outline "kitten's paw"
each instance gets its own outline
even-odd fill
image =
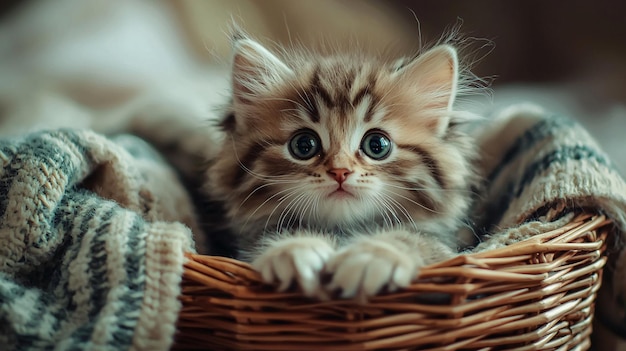
[[[340,290],[342,298],[358,298],[362,302],[384,290],[394,291],[399,288],[408,286],[417,275],[419,267],[423,266],[422,260],[418,257],[412,257],[396,248],[390,243],[373,239],[367,239],[348,246],[338,252],[328,260],[324,273],[331,275],[330,283],[325,288],[330,292]]]
[[[279,284],[278,291],[286,291],[294,282],[301,288],[305,295],[311,297],[316,296],[323,297],[324,293],[320,287],[320,273],[328,259],[334,251],[330,244],[321,238],[309,237],[295,237],[278,241],[271,246],[251,264],[261,274],[264,281],[271,284],[278,282]]]

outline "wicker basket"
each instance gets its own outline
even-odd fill
[[[365,305],[343,300],[320,302],[307,299],[296,293],[276,293],[271,286],[264,285],[248,264],[225,258],[190,254],[184,273],[181,301],[183,305],[179,318],[175,349],[244,350],[369,350],[377,349],[478,350],[512,349],[519,350],[583,350],[589,348],[595,297],[601,283],[602,269],[606,261],[604,250],[610,223],[605,217],[581,214],[561,228],[503,248],[459,257],[422,269],[417,282],[400,292],[378,296]]]

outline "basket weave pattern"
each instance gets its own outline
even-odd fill
[[[604,217],[581,214],[561,228],[503,248],[461,256],[422,269],[418,281],[402,291],[378,296],[365,305],[345,300],[321,302],[304,298],[298,292],[278,293],[270,286],[263,284],[258,274],[247,264],[227,258],[189,254],[183,279],[182,307],[174,349],[248,350],[370,350],[374,349],[475,350],[514,349],[518,350],[575,349],[588,349],[596,294],[600,286],[603,267],[606,261],[604,250],[610,222]]]

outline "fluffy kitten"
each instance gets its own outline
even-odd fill
[[[390,63],[354,54],[319,56],[307,52],[287,54],[281,59],[253,40],[240,36],[235,39],[232,72],[232,104],[221,124],[225,133],[222,148],[208,170],[208,190],[211,196],[224,202],[227,217],[239,246],[239,258],[249,260],[268,283],[278,283],[281,291],[295,283],[309,296],[325,297],[330,292],[340,291],[341,297],[365,299],[383,290],[392,291],[410,284],[422,266],[454,256],[457,250],[456,234],[468,209],[473,143],[458,127],[462,114],[452,109],[455,96],[461,88],[456,50],[448,45],[437,46],[415,58]]]

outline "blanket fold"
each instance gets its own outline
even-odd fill
[[[475,250],[488,250],[529,238],[533,235],[550,230],[551,225],[542,215],[550,208],[559,208],[566,212],[585,211],[605,214],[614,224],[607,251],[610,255],[597,305],[596,319],[616,335],[626,335],[626,248],[626,183],[611,161],[585,129],[571,119],[551,114],[536,105],[521,104],[511,106],[499,112],[480,135],[479,142],[482,172],[485,176],[486,188],[476,209],[476,230],[486,238]]]
[[[197,227],[192,204],[173,172],[144,141],[127,135],[109,139],[90,131],[56,130],[0,141],[0,298],[0,344],[12,350],[64,349],[75,350],[167,350],[172,343],[175,323],[180,307],[178,299],[183,268],[184,252],[195,250],[190,228]]]
[[[0,139],[0,345],[15,350],[64,349],[81,350],[167,350],[171,346],[180,305],[178,299],[183,272],[184,252],[203,246],[201,230],[194,205],[176,172],[155,149],[166,149],[171,138],[163,138],[164,145],[153,135],[106,137],[88,130],[54,130],[36,132],[18,137]],[[523,105],[503,110],[480,131],[479,144],[481,153],[480,168],[486,182],[475,210],[474,229],[483,239],[474,251],[491,249],[527,238],[555,225],[543,217],[546,208],[555,206],[566,211],[590,210],[605,214],[614,222],[610,262],[605,275],[597,312],[598,319],[617,334],[626,332],[626,251],[624,247],[626,227],[626,184],[596,143],[584,129],[570,119],[553,116],[535,106]],[[187,150],[183,147],[170,157],[180,157],[182,153],[195,154],[198,150]],[[158,127],[159,133],[167,135],[168,129]],[[200,126],[192,125],[192,129],[202,134]]]

